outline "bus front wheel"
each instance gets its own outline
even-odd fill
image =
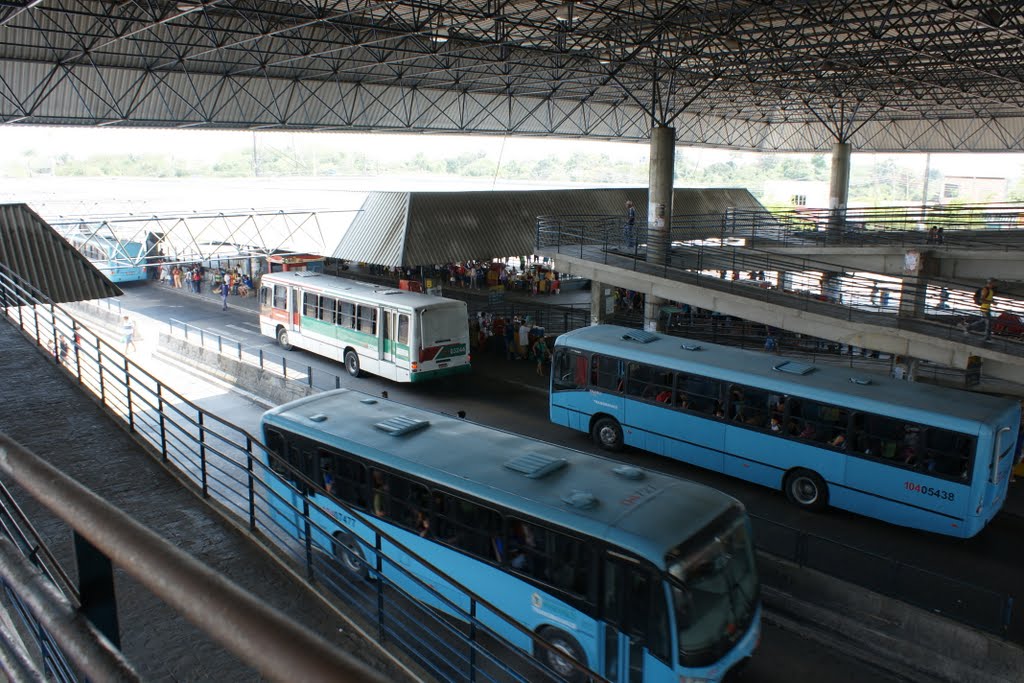
[[[333,553],[347,571],[353,575],[365,579],[369,577],[369,569],[360,545],[352,534],[345,532],[336,532],[334,536]]]
[[[289,341],[289,337],[288,332],[284,327],[279,327],[277,331],[277,341],[280,346],[285,350],[291,350],[292,346]]]
[[[581,665],[586,665],[586,657],[581,647],[573,637],[559,629],[547,627],[540,630],[538,634],[550,647],[537,647],[537,657],[543,664],[556,673],[562,679],[571,683],[584,683],[587,679],[585,672],[580,670],[569,658],[573,659]]]
[[[349,349],[345,352],[344,359],[346,369],[351,376],[357,378],[361,376],[360,364],[358,355],[355,350]]]
[[[613,418],[605,416],[597,419],[593,424],[591,431],[591,435],[594,442],[603,449],[614,452],[622,450],[624,444],[623,433],[621,425]]]
[[[796,469],[789,473],[785,480],[784,486],[787,497],[790,501],[799,507],[811,510],[820,510],[828,505],[828,492],[827,485],[820,475],[812,471],[801,469]]]

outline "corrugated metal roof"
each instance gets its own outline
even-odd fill
[[[0,264],[39,289],[56,303],[64,303],[122,295],[122,291],[100,272],[70,244],[59,235],[41,218],[25,204],[0,204]]]
[[[371,192],[331,257],[387,266],[415,267],[476,259],[486,259],[532,254],[535,250],[536,217],[544,215],[588,215],[623,216],[625,201],[632,200],[640,212],[639,220],[646,220],[647,188],[621,188],[614,189],[543,190],[482,192]],[[686,188],[673,190],[673,216],[721,214],[730,208],[764,209],[746,189]]]

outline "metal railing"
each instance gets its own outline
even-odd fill
[[[330,537],[336,529],[319,527],[315,519],[325,519],[327,514],[296,489],[292,497],[303,502],[296,508],[263,482],[273,474],[265,467],[266,449],[254,436],[208,412],[174,391],[52,302],[0,267],[0,304],[5,315],[79,383],[81,388],[124,424],[137,441],[176,472],[183,484],[200,494],[209,504],[253,533],[281,561],[295,568],[322,598],[351,616],[380,642],[395,645],[432,675],[444,680],[502,681],[507,680],[553,681],[559,677],[534,655],[551,647],[481,597],[453,584],[444,572],[416,556],[368,520],[376,541],[366,548],[368,565],[379,568],[384,564],[400,575],[400,583],[413,584],[420,593],[434,596],[455,619],[445,618],[439,611],[411,598],[389,577],[379,572],[371,583],[352,573],[334,549],[315,548],[310,540],[316,529]],[[307,532],[296,541],[285,522],[270,510],[288,508]],[[395,548],[415,564],[415,570],[387,555],[381,548]],[[517,648],[500,635],[496,629],[516,634]],[[434,586],[446,586],[457,598],[443,597]],[[213,631],[230,627],[204,623]],[[595,680],[603,680],[591,672],[583,672]],[[306,482],[307,489],[317,488],[313,482]]]
[[[605,216],[543,216],[537,219],[537,250],[558,253],[657,276],[774,305],[872,326],[908,330],[1018,356],[1024,355],[1020,335],[1024,328],[1006,327],[1007,333],[1001,335],[1002,325],[993,319],[994,338],[986,343],[980,334],[983,320],[974,301],[975,285],[941,278],[906,277],[902,279],[850,270],[845,266],[816,258],[788,256],[748,247],[741,238],[723,240],[718,237],[724,217],[688,218],[686,224],[676,224],[665,234],[648,225],[637,225],[629,243],[625,242],[620,218]],[[1024,314],[1024,298],[998,294],[993,305],[994,316],[1001,312]],[[966,334],[962,326],[970,323],[977,334]]]

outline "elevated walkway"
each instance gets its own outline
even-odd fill
[[[556,259],[560,270],[611,285],[753,321],[779,329],[957,368],[977,367],[979,358],[985,375],[1024,383],[1024,344],[1018,338],[998,335],[991,340],[964,331],[963,325],[979,320],[970,285],[920,275],[905,276],[902,284],[867,273],[851,272],[839,264],[825,262],[826,256],[799,258],[723,243],[718,240],[672,240],[665,248],[665,264],[647,263],[648,244],[631,248],[620,243],[614,227],[602,225],[573,226],[562,223],[540,228],[537,254]],[[1024,301],[1000,296],[995,309],[1011,307],[1024,312]],[[672,238],[682,237],[673,227]]]

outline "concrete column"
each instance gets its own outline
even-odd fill
[[[828,227],[830,240],[841,240],[843,228],[845,222],[849,191],[850,166],[852,146],[848,143],[836,143],[833,147],[833,151],[831,167],[831,177],[829,197],[829,208],[831,213]]]
[[[934,265],[926,253],[916,250],[908,250],[905,254],[898,315],[902,317],[912,318],[921,317],[925,314],[928,277],[932,272]]]
[[[650,148],[647,242],[647,264],[664,265],[669,255],[669,230],[671,225],[674,165],[675,133],[674,128],[659,126],[652,129]]]
[[[611,287],[602,283],[596,281],[592,281],[590,290],[591,296],[591,325],[596,325],[604,323],[608,316],[614,312],[614,300]]]
[[[661,266],[668,264],[670,258],[670,231],[672,220],[672,204],[674,181],[675,129],[667,126],[657,126],[652,129],[650,147],[647,241],[647,264]],[[665,300],[647,293],[645,298],[644,317],[644,330],[656,331],[661,306]]]

